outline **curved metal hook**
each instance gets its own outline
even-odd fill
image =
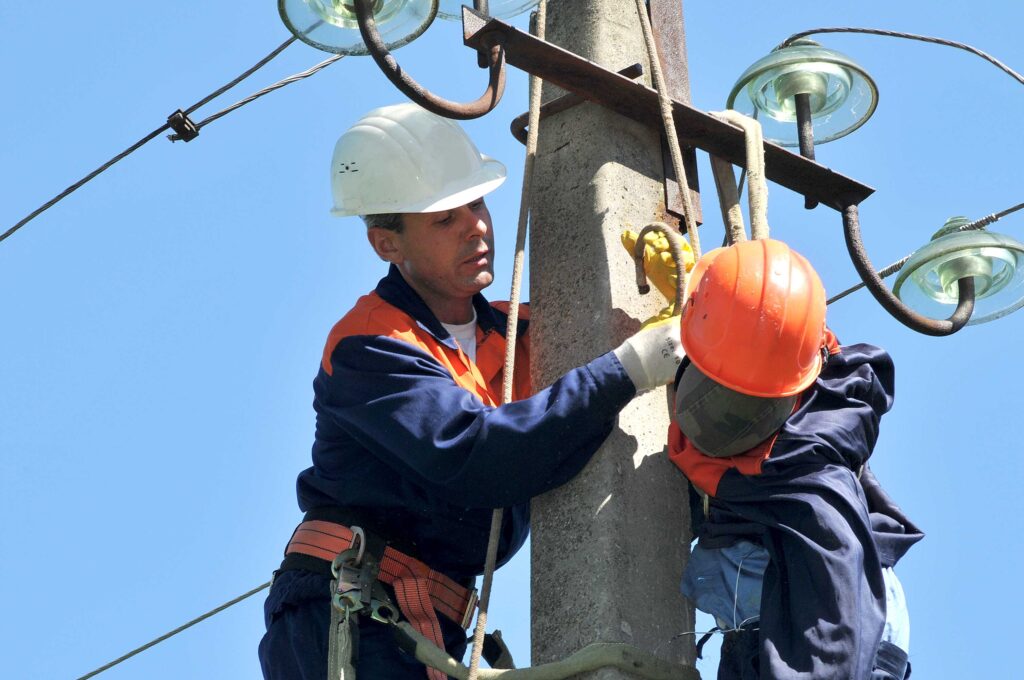
[[[423,87],[403,70],[388,50],[377,29],[372,10],[372,0],[355,0],[354,4],[360,32],[370,54],[389,80],[412,101],[435,114],[454,119],[465,120],[482,116],[494,109],[503,95],[505,84],[505,60],[500,34],[494,34],[490,46],[489,79],[487,89],[477,100],[467,103],[453,102],[439,97]]]
[[[665,223],[659,222],[654,222],[647,225],[639,232],[633,253],[636,269],[636,277],[638,290],[641,295],[647,294],[650,290],[650,286],[647,282],[644,266],[645,237],[648,232],[655,231],[661,232],[668,240],[670,248],[677,270],[676,293],[672,314],[677,316],[682,314],[682,306],[686,300],[686,290],[688,279],[685,264],[679,264],[684,261],[682,247],[683,240],[679,232]]]
[[[957,332],[969,321],[974,309],[975,299],[975,291],[974,278],[969,276],[958,280],[958,304],[952,315],[946,320],[933,319],[915,312],[901,301],[886,287],[878,273],[871,264],[864,249],[861,237],[859,223],[859,212],[856,204],[844,208],[843,213],[844,233],[848,251],[858,273],[865,285],[883,308],[899,321],[910,328],[924,334],[934,336],[945,336]]]

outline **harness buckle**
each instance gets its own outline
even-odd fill
[[[348,564],[343,564],[339,569],[335,565],[351,550],[341,552],[332,565],[332,571],[336,577],[331,581],[332,603],[334,608],[344,613],[346,617],[363,609],[365,597],[360,582],[361,570],[355,568]]]
[[[366,536],[362,528],[352,527],[352,541],[349,548],[340,552],[332,561],[331,572],[334,578],[332,582],[332,603],[335,608],[345,613],[346,617],[350,614],[361,610],[371,603],[371,590],[377,575],[377,564],[373,559],[365,559]]]

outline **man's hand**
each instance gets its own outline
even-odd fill
[[[613,351],[635,386],[638,393],[670,383],[674,378],[678,367],[685,355],[680,340],[680,316],[669,316],[665,318],[654,317],[639,331]]]
[[[645,245],[643,259],[645,272],[652,283],[669,301],[674,301],[676,292],[677,266],[673,259],[668,240],[663,234],[657,231],[649,231],[644,238]],[[626,229],[621,236],[621,242],[632,257],[635,248],[638,234]],[[694,265],[693,253],[688,243],[683,239],[684,259],[687,272],[691,271]]]

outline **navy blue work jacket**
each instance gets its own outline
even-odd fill
[[[762,592],[760,630],[760,677],[808,680],[822,678],[869,679],[885,621],[885,596],[881,567],[890,566],[923,534],[892,503],[868,471],[860,480],[857,474],[873,452],[881,416],[891,408],[894,390],[894,366],[886,351],[868,344],[835,347],[820,375],[776,436],[749,452],[733,458],[713,459],[700,455],[674,425],[670,435],[670,456],[696,486],[711,496],[710,513],[699,529],[700,540],[710,546],[727,545],[741,537],[763,544],[770,555]]]
[[[395,267],[332,330],[314,386],[317,422],[312,467],[298,475],[298,502],[303,511],[330,505],[357,509],[372,518],[364,526],[456,580],[482,573],[492,508],[507,507],[498,563],[508,561],[528,535],[530,498],[566,483],[579,472],[611,431],[618,411],[635,395],[635,387],[611,352],[567,373],[544,390],[530,396],[527,322],[520,322],[514,402],[499,406],[507,315],[478,294],[473,299],[478,321],[477,361],[472,363]]]

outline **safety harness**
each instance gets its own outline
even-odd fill
[[[332,588],[332,608],[347,617],[364,611],[380,622],[396,623],[397,616],[387,594],[378,584],[387,584],[393,588],[398,610],[415,629],[443,650],[445,646],[437,616],[437,612],[465,629],[470,625],[477,602],[477,590],[462,585],[418,560],[367,534],[363,529],[323,520],[306,520],[298,525],[285,551],[285,567],[293,556],[300,555],[315,558],[321,567],[318,571],[330,568],[334,581]],[[444,680],[447,676],[440,671],[428,667],[427,674],[431,680]]]

